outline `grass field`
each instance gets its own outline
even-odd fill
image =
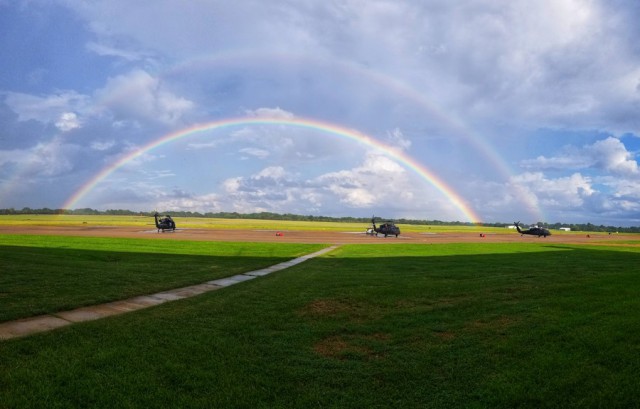
[[[640,400],[640,296],[640,280],[637,269],[640,259],[638,248],[529,243],[495,243],[376,245],[346,245],[326,255],[274,274],[206,294],[115,317],[75,325],[47,333],[0,342],[0,407],[160,407],[431,408],[497,408],[638,407]],[[37,275],[42,279],[50,272],[61,275],[68,264],[86,267],[88,283],[102,279],[99,266],[130,256],[144,265],[146,254],[159,255],[165,242],[147,243],[143,253],[121,239],[59,239],[58,247],[37,242],[37,238],[1,237],[7,254],[18,248],[13,265],[30,264],[35,257],[59,261]],[[218,243],[213,250],[207,244],[186,242],[166,258],[180,258],[180,267],[194,265],[194,271],[225,258],[235,267],[259,259],[288,257],[307,248],[271,249],[262,244]],[[44,299],[55,298],[46,286],[33,281],[34,293]],[[86,302],[99,301],[100,291],[90,291]],[[3,288],[0,299],[5,309],[7,295]],[[27,269],[20,274],[25,280],[32,275]],[[143,278],[132,287],[145,286]],[[135,267],[127,275],[137,276]]]
[[[321,249],[322,245],[279,243],[260,244],[203,242],[162,242],[151,240],[123,238],[119,239],[82,237],[0,235],[0,259],[3,263],[0,278],[0,322],[7,320],[72,309],[78,307],[122,299],[204,282],[270,266]]]

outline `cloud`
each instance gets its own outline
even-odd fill
[[[0,166],[4,167],[11,164],[16,167],[19,167],[19,176],[26,180],[30,179],[32,182],[36,180],[45,180],[48,178],[54,178],[66,174],[74,169],[74,156],[80,150],[78,146],[64,143],[58,138],[56,138],[47,143],[42,142],[29,149],[21,149],[4,151],[0,150]]]
[[[613,196],[615,199],[622,200],[629,202],[635,203],[636,206],[640,206],[640,180],[633,180],[614,178],[606,178],[602,183],[613,187],[615,192]]]
[[[172,210],[177,210],[199,212],[203,213],[212,212],[226,211],[225,207],[221,205],[220,197],[216,194],[211,194],[197,195],[179,191],[172,191],[164,197],[156,199],[154,208],[171,211]]]
[[[269,156],[270,152],[266,150],[262,149],[254,148],[244,148],[239,151],[240,152],[246,154],[249,156],[254,157],[261,159],[263,159]]]
[[[594,144],[585,148],[586,151],[590,153],[595,162],[595,165],[603,169],[619,175],[638,175],[638,163],[633,159],[633,155],[627,151],[623,143],[618,138],[609,137],[607,139],[595,142]]]
[[[97,91],[98,103],[107,107],[113,112],[117,119],[136,120],[142,120],[146,122],[159,122],[169,125],[174,125],[180,123],[184,116],[192,110],[195,106],[194,102],[174,94],[165,88],[162,82],[143,70],[138,69],[109,79],[104,88]]]
[[[209,149],[214,149],[219,147],[225,142],[222,140],[215,140],[213,141],[201,143],[193,142],[188,144],[188,149],[194,150]]]
[[[551,222],[569,222],[582,223],[598,221],[603,224],[627,225],[640,221],[640,181],[616,177],[602,177],[594,178],[577,173],[560,177],[550,177],[540,172],[528,172],[512,177],[508,185],[508,194],[512,196],[511,200],[506,205],[512,207],[519,203],[531,204],[544,210],[546,221]],[[499,186],[492,190],[496,195],[501,195]]]
[[[406,138],[398,127],[392,131],[387,132],[387,138],[389,145],[395,147],[400,150],[404,151],[409,149],[412,144],[411,140]]]
[[[30,151],[23,149],[12,149],[10,150],[0,150],[0,168],[12,169],[16,167],[21,164],[23,164],[30,160],[31,156]],[[8,179],[8,174],[4,179]]]
[[[405,170],[396,163],[385,156],[369,153],[361,165],[350,170],[327,173],[317,178],[314,183],[330,193],[340,202],[355,208],[369,208],[378,201],[388,201],[400,199],[410,199],[412,189],[408,189],[408,182]]]
[[[364,3],[360,0],[340,2],[265,3],[250,1],[222,8],[215,4],[185,5],[178,1],[165,1],[153,8],[117,1],[105,3],[65,3],[88,23],[98,40],[88,42],[94,51],[133,60],[143,49],[179,61],[202,55],[216,55],[233,50],[251,50],[255,55],[264,50],[285,55],[307,55],[309,49],[320,58],[352,61],[397,78],[419,92],[429,95],[457,116],[481,122],[499,117],[503,123],[528,122],[530,126],[560,126],[577,121],[587,126],[624,123],[628,131],[638,131],[640,125],[629,106],[640,103],[638,92],[638,55],[634,52],[633,39],[638,30],[632,22],[634,14],[624,7],[611,7],[600,1],[576,0],[546,0],[534,3],[523,0],[495,2],[473,1],[456,6],[404,1]],[[284,86],[270,91],[290,95],[293,87],[311,84],[310,78],[318,78],[323,74],[307,64],[299,72],[292,70]],[[273,70],[274,66],[264,65],[259,71]],[[263,87],[270,79],[251,84]],[[249,90],[255,98],[256,87]],[[151,20],[155,24],[140,24]],[[612,118],[623,113],[624,118]]]
[[[223,183],[225,197],[232,197],[233,203],[241,203],[241,208],[256,211],[260,209],[278,209],[282,211],[292,211],[287,209],[295,208],[299,212],[307,213],[312,210],[324,209],[330,212],[336,211],[336,202],[354,209],[367,209],[381,202],[405,200],[413,195],[410,181],[402,167],[384,156],[371,153],[365,159],[361,165],[352,169],[326,173],[311,179],[301,180],[300,176],[287,170],[282,166],[269,166],[248,177],[236,177],[227,179]]]
[[[252,177],[252,179],[257,180],[269,180],[278,181],[285,180],[287,176],[287,173],[283,167],[279,166],[272,166],[264,169],[259,172]]]
[[[261,118],[282,119],[292,119],[296,116],[292,113],[282,109],[280,107],[272,108],[266,108],[264,107],[253,110],[249,110],[245,111],[246,115],[249,117]]]
[[[583,169],[593,165],[594,161],[584,155],[572,156],[559,156],[548,158],[541,155],[534,159],[526,159],[520,162],[520,166],[525,169],[537,170],[538,169]]]
[[[95,141],[90,144],[91,149],[98,151],[106,151],[112,148],[116,145],[115,141],[111,140],[107,141]]]
[[[628,18],[629,10],[611,7],[598,1],[565,0],[557,1],[550,0],[541,2],[515,1],[493,2],[473,1],[454,7],[434,8],[431,4],[416,8],[416,14],[423,23],[415,26],[415,34],[405,36],[406,43],[417,42],[421,51],[414,67],[417,72],[428,73],[422,83],[437,93],[438,100],[462,117],[477,122],[500,120],[502,124],[557,127],[570,124],[590,128],[619,124],[612,115],[633,100],[638,104],[638,94],[632,91],[637,81],[638,53],[633,52],[629,34],[624,32],[627,26],[618,24]],[[639,130],[628,109],[624,119],[628,131]]]
[[[584,199],[596,193],[592,186],[592,178],[576,173],[566,177],[550,178],[539,172],[533,173],[529,172],[513,177],[511,183],[522,187],[526,190],[536,193],[537,199],[543,205],[550,208],[578,208],[584,204]]]
[[[162,50],[164,54],[179,58],[187,55],[212,53],[222,48],[235,49],[247,47],[247,43],[252,43],[254,48],[267,46],[274,50],[289,50],[310,45],[308,29],[300,19],[300,15],[296,7],[285,7],[281,4],[251,0],[237,3],[232,8],[213,3],[195,3],[187,5],[179,1],[164,1],[150,7],[121,0],[116,0],[106,3],[79,3],[72,1],[66,1],[66,5],[85,21],[99,41],[108,43],[113,40],[125,38],[129,40],[123,47],[152,50]],[[307,9],[308,5],[301,4],[302,9]]]
[[[58,120],[55,124],[56,127],[62,131],[65,132],[78,128],[81,126],[80,122],[76,114],[72,112],[66,112],[61,114]]]
[[[128,61],[137,61],[146,59],[148,56],[143,53],[129,49],[119,48],[118,47],[101,43],[91,41],[86,44],[87,49],[101,56],[117,57]]]
[[[631,176],[638,175],[638,163],[634,160],[632,152],[627,151],[625,146],[619,139],[612,137],[605,138],[607,139],[597,141],[590,145],[586,145],[581,148],[577,148],[572,146],[565,147],[562,155],[554,157],[548,158],[544,156],[540,156],[535,159],[529,159],[521,161],[521,166],[526,169],[579,169],[594,168],[620,175]]]
[[[293,175],[289,175],[283,167],[273,166],[264,169],[248,177],[236,177],[225,180],[222,184],[224,191],[224,202],[235,211],[242,212],[256,212],[267,211],[284,212],[293,205],[302,209],[304,205],[297,200],[300,190],[299,182],[293,179]]]
[[[54,94],[45,96],[39,96],[16,92],[9,92],[5,93],[5,102],[18,116],[18,121],[23,121],[34,120],[45,123],[53,123],[62,130],[69,130],[79,127],[80,123],[77,114],[79,112],[87,112],[91,104],[91,99],[89,96],[80,94],[74,91],[65,91]],[[72,128],[66,129],[69,125]]]

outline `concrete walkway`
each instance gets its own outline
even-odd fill
[[[200,284],[161,292],[149,295],[145,295],[98,305],[83,307],[72,310],[0,323],[0,341],[29,335],[40,332],[44,332],[79,322],[89,321],[137,310],[176,300],[183,299],[236,284],[288,268],[333,250],[339,246],[331,246],[316,252],[285,262],[262,269],[244,273],[225,278],[210,281]]]

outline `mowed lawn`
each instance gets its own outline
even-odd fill
[[[215,242],[197,242],[162,240],[95,238],[88,237],[0,235],[0,258],[1,262],[0,285],[0,322],[25,317],[54,312],[187,286],[258,269],[277,264],[320,249],[324,245],[268,243],[263,244]]]
[[[0,342],[0,407],[161,407],[430,408],[498,408],[637,407],[640,400],[640,280],[638,269],[640,254],[637,247],[609,247],[524,243],[478,244],[390,245],[348,245],[295,267],[213,292],[123,315],[75,325],[30,337]]]

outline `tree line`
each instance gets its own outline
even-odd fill
[[[231,212],[207,212],[203,213],[188,211],[164,211],[160,214],[170,214],[174,217],[241,219],[281,220],[292,221],[352,222],[357,223],[370,223],[370,217],[337,217],[306,215],[300,215],[288,213],[281,214],[270,212],[245,213]],[[0,209],[0,215],[20,215],[24,214],[37,215],[111,215],[134,216],[153,216],[154,212],[145,212],[120,209],[98,210],[89,208],[73,209],[54,209],[46,208],[34,209],[25,207],[19,210],[14,208]],[[634,226],[628,227],[597,225],[590,223],[552,223],[538,222],[537,225],[551,229],[569,228],[573,231],[608,232],[640,233],[640,226]],[[427,225],[505,227],[512,225],[512,223],[476,223],[456,221],[424,220],[400,218],[393,221],[398,224]]]

